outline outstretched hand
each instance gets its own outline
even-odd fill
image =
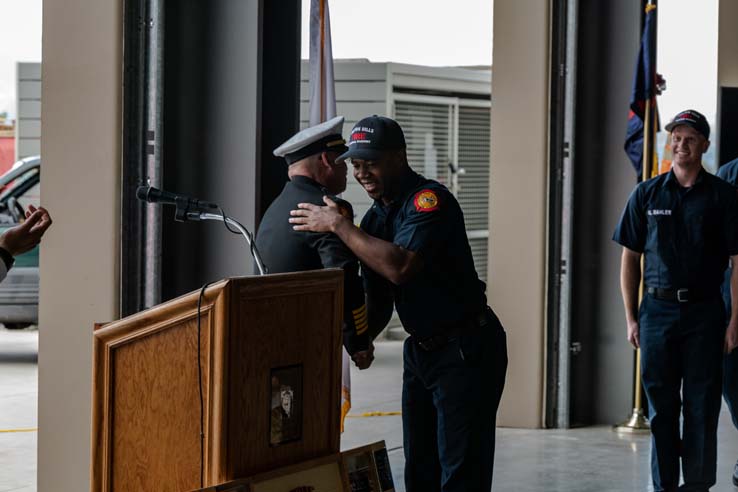
[[[338,206],[334,201],[327,197],[322,197],[327,206],[321,206],[308,203],[298,203],[298,209],[290,212],[291,217],[288,221],[293,225],[293,229],[297,231],[322,232],[334,232],[341,221],[347,219],[341,214]]]
[[[729,323],[726,332],[724,344],[724,350],[725,354],[729,354],[738,347],[738,323]]]
[[[0,246],[14,256],[24,253],[34,248],[40,241],[43,235],[52,224],[52,220],[49,213],[42,206],[37,209],[32,205],[29,205],[26,215],[26,220],[21,224],[5,231],[0,237]]]

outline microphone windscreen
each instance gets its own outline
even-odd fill
[[[137,189],[136,194],[137,198],[141,200],[148,201],[148,197],[151,187],[145,186],[139,186]]]

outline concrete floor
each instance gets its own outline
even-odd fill
[[[28,430],[37,428],[37,392],[38,368],[37,363],[38,331],[32,330],[10,331],[0,327],[0,492],[34,492],[36,488],[36,460],[37,432]]]
[[[649,462],[650,436],[623,436],[615,433],[608,427],[588,427],[568,430],[546,430],[498,429],[493,490],[497,492],[619,492],[652,491]],[[402,342],[384,342],[377,345],[375,362],[369,370],[352,372],[352,415],[373,411],[388,412],[400,410]],[[382,439],[386,440],[397,492],[404,492],[401,416],[348,418],[341,448],[346,449]],[[738,458],[738,433],[732,425],[727,409],[723,406],[719,431],[718,482],[712,491],[738,491],[732,484],[731,478],[733,466]]]
[[[649,440],[647,436],[619,436],[605,426],[569,430],[538,430],[498,429],[494,490],[501,492],[592,492],[596,491],[625,492],[651,490],[648,460]],[[37,331],[12,332],[0,328],[0,431],[19,430],[23,432],[0,432],[0,492],[31,492],[36,490],[36,431],[25,432],[37,426]],[[342,439],[342,449],[348,449],[384,438],[388,447],[397,492],[404,492],[401,420],[399,416],[359,417],[364,412],[391,412],[400,410],[401,368],[401,342],[383,342],[377,346],[377,359],[370,371],[353,371],[353,408]],[[725,409],[721,415],[718,472],[718,483],[712,491],[738,491],[730,482],[732,467],[738,455],[738,436]]]

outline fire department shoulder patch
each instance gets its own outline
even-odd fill
[[[418,212],[430,212],[435,211],[439,209],[439,201],[438,197],[435,192],[429,189],[425,189],[420,191],[415,195],[414,202],[415,207]]]

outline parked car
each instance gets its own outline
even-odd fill
[[[11,329],[18,329],[37,324],[38,320],[39,264],[39,248],[37,247],[27,253],[17,256],[13,267],[4,281],[0,285],[0,323]],[[32,156],[15,163],[12,168],[0,177],[0,233],[24,220],[26,210],[29,204],[40,206],[40,156]]]

